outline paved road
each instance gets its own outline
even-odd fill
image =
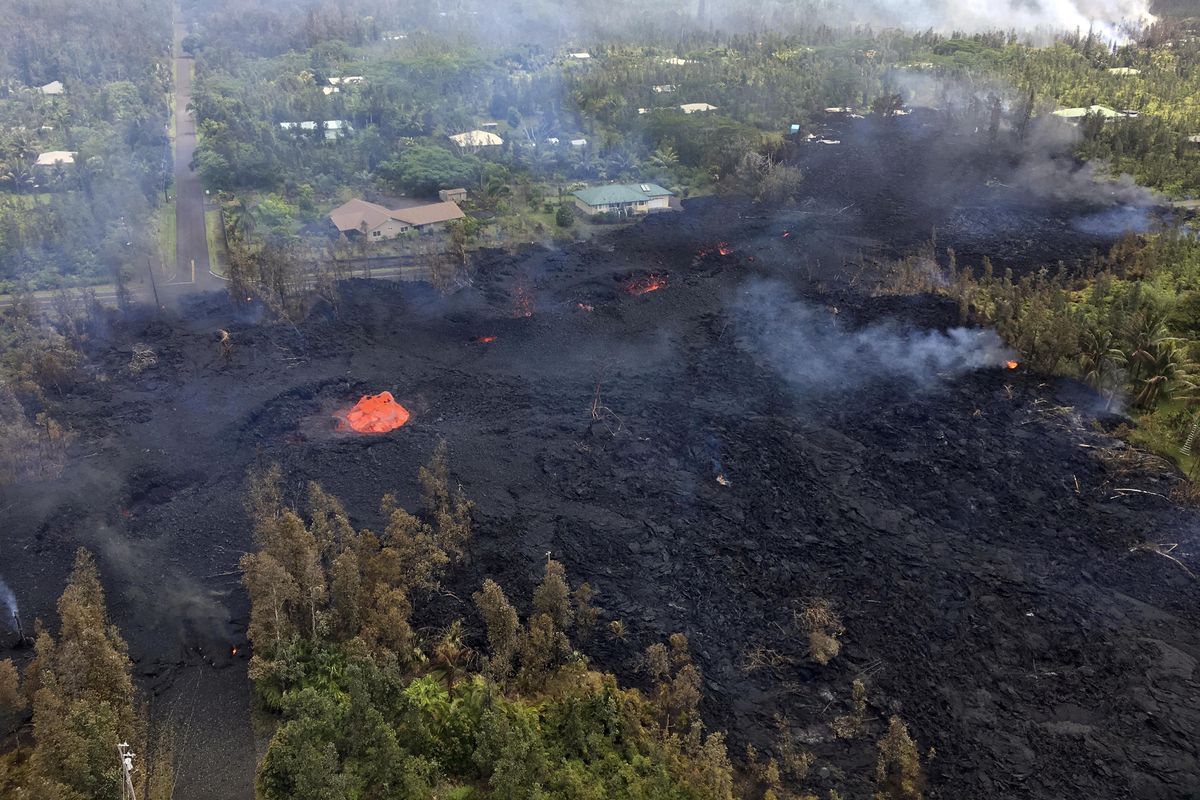
[[[169,285],[159,287],[161,300],[165,302],[186,293],[224,289],[224,282],[211,273],[204,218],[204,192],[197,174],[189,168],[197,144],[195,119],[190,112],[193,59],[184,55],[181,43],[187,32],[186,23],[177,18],[174,25],[175,87],[175,141],[174,178],[176,194],[176,275]]]

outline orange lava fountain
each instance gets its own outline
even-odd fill
[[[1006,368],[1010,370],[1014,370],[1018,368],[1019,362],[1014,360],[1010,360],[1005,363]]]
[[[477,337],[476,341],[480,343],[484,343],[486,344],[495,342],[498,338],[494,335],[489,335],[485,336],[481,336]]]
[[[668,282],[666,276],[652,275],[631,280],[625,287],[625,291],[632,295],[638,296],[646,294],[668,286]]]
[[[400,427],[408,422],[410,414],[404,407],[397,403],[390,392],[386,391],[379,394],[363,396],[354,407],[344,414],[337,415],[337,430],[342,431],[351,430],[361,433],[385,433]]]

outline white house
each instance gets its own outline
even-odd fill
[[[666,84],[664,85],[656,85],[652,87],[652,91],[656,93],[673,93],[677,91],[677,85]]]
[[[457,145],[464,148],[473,147],[498,146],[503,145],[503,139],[497,135],[488,131],[478,130],[474,130],[452,135],[448,137]]]
[[[38,88],[43,95],[63,95],[65,90],[61,81],[55,80]]]
[[[580,52],[568,53],[568,58],[579,60],[587,60],[591,58],[590,53],[582,51]]]
[[[702,103],[689,103],[680,105],[679,108],[686,114],[690,114],[717,110],[717,107],[710,104],[701,102]]]
[[[577,138],[570,140],[570,146],[576,148],[582,148],[587,146],[587,142],[586,138]]]
[[[324,138],[329,141],[334,141],[342,138],[354,130],[348,121],[342,120],[328,120],[323,122]],[[304,121],[300,122],[279,122],[281,128],[285,131],[307,133],[316,131],[317,124],[315,121]]]
[[[73,164],[77,151],[50,151],[39,154],[35,162],[35,166],[44,167],[51,167],[57,164]]]
[[[625,215],[644,214],[657,210],[667,210],[670,206],[671,192],[657,184],[615,184],[587,188],[573,193],[576,207],[585,213],[591,215],[609,212]]]

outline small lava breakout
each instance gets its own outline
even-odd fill
[[[369,434],[380,434],[389,432],[405,425],[410,420],[410,414],[403,406],[397,403],[390,392],[385,391],[378,394],[364,396],[348,411],[334,415],[337,430]]]

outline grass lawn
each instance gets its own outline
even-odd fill
[[[221,277],[226,277],[228,260],[221,228],[221,217],[219,209],[213,209],[205,210],[205,226],[210,265],[211,271]]]
[[[176,257],[176,243],[177,239],[176,224],[176,211],[174,197],[173,200],[159,207],[157,225],[159,242],[160,258],[163,264],[174,265]]]

